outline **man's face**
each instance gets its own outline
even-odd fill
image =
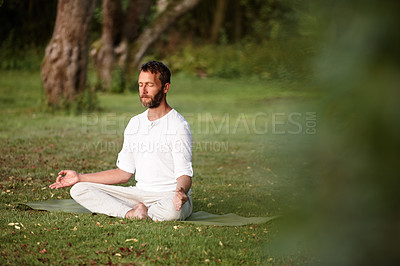
[[[139,94],[140,100],[143,106],[149,108],[155,108],[159,106],[162,101],[164,97],[165,92],[161,86],[161,82],[158,77],[158,74],[154,74],[150,72],[145,72],[141,71],[138,81],[139,87]]]

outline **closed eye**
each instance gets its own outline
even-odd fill
[[[150,82],[148,82],[144,84],[142,83],[138,83],[139,87],[144,87],[142,86],[147,85],[149,87],[153,87],[154,85],[154,83]]]

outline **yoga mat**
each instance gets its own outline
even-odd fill
[[[232,226],[240,226],[250,224],[258,224],[265,223],[269,221],[279,217],[280,216],[266,217],[243,217],[232,213],[221,215],[213,214],[203,211],[199,211],[194,213],[183,222],[187,222],[204,225]]]
[[[28,206],[33,209],[38,210],[43,210],[53,212],[58,212],[79,213],[90,213],[92,212],[83,207],[74,200],[73,199],[69,199],[59,200],[52,199],[52,200],[43,201],[39,201],[24,203],[20,203],[20,204]]]
[[[280,216],[266,217],[243,217],[232,213],[228,214],[221,215],[213,214],[203,211],[199,211],[194,213],[184,221],[180,222],[187,222],[197,224],[206,225],[229,226],[240,226],[250,224],[258,224],[265,223]],[[29,207],[36,210],[43,210],[53,212],[85,213],[92,213],[77,203],[72,199],[64,199],[62,200],[52,200],[32,202],[24,203],[19,203]]]

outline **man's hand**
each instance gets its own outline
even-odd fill
[[[79,182],[80,181],[79,176],[79,175],[76,171],[68,170],[63,170],[59,172],[55,183],[51,184],[49,187],[52,189],[56,188],[58,189],[59,188],[71,186]]]
[[[173,199],[173,202],[176,210],[179,211],[183,205],[184,203],[188,201],[188,197],[186,193],[185,193],[183,188],[181,187],[175,191],[175,195]]]

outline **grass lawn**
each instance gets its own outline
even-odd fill
[[[99,94],[102,112],[74,115],[58,113],[54,114],[43,111],[44,96],[39,73],[2,71],[0,77],[0,265],[27,264],[204,264],[307,264],[313,260],[299,248],[290,253],[281,254],[274,251],[274,240],[279,234],[281,218],[265,224],[233,227],[202,226],[179,222],[153,222],[124,220],[103,215],[56,213],[28,210],[18,204],[29,201],[70,198],[69,189],[50,190],[48,186],[61,169],[73,169],[84,173],[105,170],[115,167],[116,156],[122,145],[123,131],[130,117],[144,110],[136,93],[117,94]],[[308,178],[307,146],[314,141],[317,115],[310,105],[314,97],[312,93],[279,83],[256,80],[222,80],[209,78],[205,79],[175,75],[167,100],[176,110],[186,117],[191,126],[194,142],[193,160],[194,174],[192,192],[195,212],[201,210],[216,214],[233,213],[248,217],[282,215],[298,198],[302,187],[293,188],[293,184]],[[132,179],[128,185],[135,185]]]

